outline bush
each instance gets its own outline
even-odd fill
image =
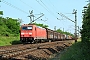
[[[2,32],[1,35],[9,37],[10,35],[10,33],[8,32]]]

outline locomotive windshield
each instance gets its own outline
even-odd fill
[[[24,26],[23,25],[22,30],[32,30],[32,26]]]

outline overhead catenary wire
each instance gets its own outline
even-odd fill
[[[40,0],[41,2],[51,13],[52,14],[57,18],[53,12],[48,8],[42,0]]]
[[[67,19],[72,22],[74,23],[76,22],[66,16],[62,13],[56,12],[57,14],[66,19]],[[53,9],[55,10],[59,10],[51,3],[51,0],[49,0],[53,7],[57,9]],[[58,18],[57,18],[58,20],[60,19]]]
[[[40,2],[36,0],[38,3],[50,13]]]
[[[72,20],[70,19],[62,13],[55,12],[58,14],[62,17],[66,17],[66,19]],[[56,12],[58,10],[51,1],[52,0],[49,0],[49,1],[53,7]],[[56,18],[59,20],[62,20],[58,18]]]
[[[29,14],[21,9],[4,0],[2,0],[2,2],[26,14]],[[44,7],[49,13],[55,17],[49,10],[49,9],[47,9],[48,7],[40,0],[43,3],[43,5],[40,2],[36,0],[43,7]],[[67,19],[71,20],[68,17]],[[62,17],[64,16],[61,15]],[[21,2],[22,0],[20,0]],[[46,6],[45,8],[44,6]],[[27,4],[29,6],[29,5]],[[45,5],[43,6],[43,5]],[[24,3],[24,2],[23,2]],[[25,3],[26,4],[26,3]],[[53,5],[54,6],[54,5]],[[31,7],[32,8],[32,7]],[[47,7],[47,8],[46,7]]]
[[[50,11],[45,7],[44,2],[43,5],[39,1],[36,0],[45,10],[47,10],[51,15],[54,16],[55,18],[58,18]],[[40,1],[42,1],[40,0]],[[44,5],[44,6],[43,6]]]
[[[29,14],[27,12],[15,6],[8,2],[4,0],[1,1],[9,6],[11,6],[11,7],[16,9],[26,14]]]
[[[20,0],[21,2],[31,8],[36,10],[36,11],[40,12],[40,11],[32,7],[28,4],[25,2],[21,0]]]
[[[41,11],[39,11],[39,10],[32,7],[27,3],[21,0],[19,1],[31,8],[37,11],[37,12],[40,12],[40,14],[34,14],[34,16],[36,19],[35,15],[41,15],[42,14]],[[45,20],[40,19],[43,21]],[[36,21],[37,19],[34,20]],[[38,19],[39,19],[39,18],[38,17]]]
[[[56,15],[58,13],[57,10],[58,10],[51,1],[52,0],[49,0],[49,2],[52,6],[53,10],[56,11]],[[63,17],[61,15],[62,19],[57,18],[57,20],[63,20]]]
[[[49,10],[49,8],[43,3],[42,0],[40,0],[43,4]],[[56,11],[56,15],[58,13],[57,10],[54,9]],[[59,18],[58,18],[53,15],[56,18],[59,20]],[[53,7],[56,8],[53,4]],[[50,13],[51,15],[52,13]],[[64,25],[64,24],[62,23]],[[50,12],[51,12],[51,11]],[[62,16],[61,16],[62,17]],[[69,18],[68,19],[69,19]]]
[[[62,13],[58,13],[59,15],[75,23],[76,22],[72,20],[63,14]]]
[[[51,1],[52,0],[49,0],[49,1],[53,8],[56,12],[57,13],[58,13],[57,10],[58,10]]]
[[[52,0],[49,0],[49,2],[52,6],[52,7],[56,12],[58,10],[51,1]]]

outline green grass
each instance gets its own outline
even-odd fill
[[[72,46],[71,46],[60,53],[57,53],[55,57],[48,60],[90,60],[90,42],[87,43],[83,42],[85,43],[81,42],[81,38],[80,40],[79,38],[77,43],[73,43]]]
[[[0,36],[0,46],[3,46],[15,44],[19,44],[20,43],[20,39],[19,36],[15,37],[11,36],[8,37],[4,36]]]
[[[86,43],[83,43],[79,41],[80,42],[75,43],[63,53],[60,55],[60,60],[90,60],[90,42]]]

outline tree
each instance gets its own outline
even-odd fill
[[[19,34],[19,32],[20,24],[17,19],[13,19],[8,17],[5,19],[7,20],[6,23],[7,27],[13,32],[9,32],[15,34]]]
[[[0,11],[0,15],[3,15],[3,11]]]
[[[63,31],[59,29],[55,30],[60,33],[63,33]]]
[[[39,23],[39,24],[35,22],[36,23],[32,23],[43,28],[48,28],[50,26],[42,24]]]
[[[81,32],[81,36],[82,42],[88,42],[90,39],[90,5],[89,3],[87,9],[84,9],[83,20],[83,22],[81,23],[83,23]]]

